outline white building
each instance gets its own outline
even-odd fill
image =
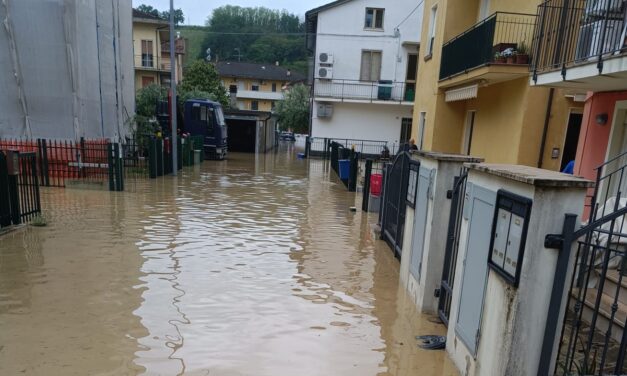
[[[0,138],[22,137],[33,138],[77,139],[81,137],[90,138],[112,138],[123,137],[128,131],[128,124],[134,113],[135,101],[133,59],[131,0],[96,1],[74,0],[20,0],[0,2],[0,18],[3,22],[0,32],[0,122]]]
[[[306,17],[308,37],[307,47],[314,55],[313,85],[312,136],[324,138],[387,141],[390,147],[407,141],[411,134],[412,118],[423,8],[419,0],[338,0],[307,12]]]

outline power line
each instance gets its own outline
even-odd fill
[[[419,4],[412,10],[404,20],[395,27],[395,29],[397,29],[411,17],[423,4],[425,0],[421,0]]]

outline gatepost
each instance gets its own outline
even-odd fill
[[[545,248],[544,241],[547,234],[560,233],[566,213],[582,213],[587,189],[592,183],[584,179],[555,172],[522,166],[481,164],[468,164],[469,170],[455,275],[456,281],[447,338],[447,350],[457,366],[469,375],[528,375],[537,374],[558,255],[557,250]]]

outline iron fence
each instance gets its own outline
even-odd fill
[[[539,5],[538,10],[539,17],[534,36],[534,56],[532,66],[535,78],[541,72],[561,69],[564,78],[566,74],[566,68],[579,64],[597,62],[598,70],[602,72],[604,59],[624,52],[627,45],[627,25],[625,17],[625,2],[621,0],[589,1],[585,0],[548,0]]]
[[[401,145],[397,143],[390,144],[385,141],[378,141],[370,140],[330,138],[308,137],[307,156],[320,157],[327,159],[331,158],[331,147],[332,143],[337,143],[343,148],[353,150],[358,153],[360,160],[371,159],[377,160],[382,159],[389,158],[397,153],[401,149]]]
[[[16,151],[6,152],[0,150],[0,228],[24,223],[29,221],[41,213],[41,204],[38,179],[36,154],[32,152],[20,153]]]
[[[442,80],[482,66],[494,64],[507,64],[528,65],[536,21],[536,15],[532,14],[497,12],[444,44],[442,48],[442,56],[439,80]]]
[[[415,93],[415,84],[385,80],[375,81],[366,81],[343,79],[316,79],[314,85],[314,94],[316,98],[326,98],[346,100],[359,100],[371,102],[379,101],[404,103],[404,102],[413,104]]]

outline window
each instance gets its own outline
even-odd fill
[[[377,81],[380,79],[381,71],[382,51],[362,51],[361,69],[360,80],[363,81]]]
[[[229,88],[229,93],[237,93],[238,89],[237,85],[230,85]]]
[[[366,8],[365,23],[365,29],[383,29],[384,15],[384,9],[378,8]]]
[[[277,85],[276,83],[272,83],[272,92],[276,92],[277,90]]]
[[[427,56],[431,56],[433,52],[435,35],[436,31],[437,13],[437,5],[431,9],[431,11],[429,28],[429,32],[428,37],[429,35],[428,45]]]
[[[399,140],[401,144],[405,144],[406,143],[410,140],[412,131],[412,118],[404,118],[402,119],[401,128],[401,133],[400,138]]]
[[[253,83],[251,86],[251,90],[254,91],[259,91],[259,87],[260,87],[259,83]]]
[[[417,144],[419,150],[422,150],[424,145],[424,141],[426,122],[426,112],[421,112],[420,115],[419,121],[420,121],[419,126],[419,130],[418,139],[419,137]]]
[[[257,111],[259,108],[259,102],[257,101],[252,101],[251,104],[251,110]]]
[[[154,84],[155,80],[155,78],[151,76],[142,76],[142,87],[145,87],[151,84]]]
[[[153,41],[149,40],[141,40],[141,49],[142,53],[141,57],[142,61],[142,67],[153,67]]]
[[[273,101],[271,103],[271,110],[274,111],[275,111],[276,107],[276,103],[277,102]]]

